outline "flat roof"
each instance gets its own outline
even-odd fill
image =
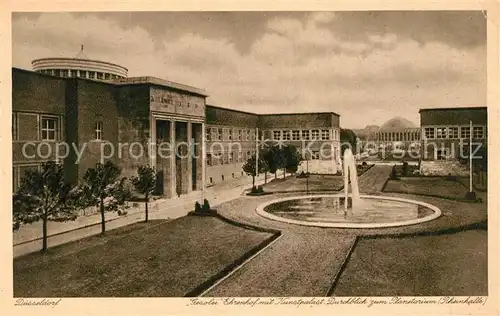
[[[458,110],[485,110],[488,108],[485,106],[472,106],[468,107],[455,107],[437,108],[424,108],[419,110],[419,113],[425,111],[439,111]]]
[[[334,112],[303,112],[297,113],[299,112],[283,113],[268,113],[270,114],[264,113],[256,113],[239,110],[237,109],[227,108],[219,106],[212,105],[206,104],[207,107],[211,107],[235,112],[260,116],[270,116],[291,115],[298,115],[319,114],[332,114],[340,117],[340,115]]]
[[[143,76],[139,77],[134,77],[122,78],[111,80],[113,83],[122,85],[125,84],[151,84],[173,88],[179,90],[187,91],[196,94],[201,95],[207,97],[208,95],[204,89],[202,89],[187,85],[155,77],[149,76]]]

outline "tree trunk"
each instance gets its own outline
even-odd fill
[[[101,199],[100,204],[101,222],[101,234],[104,234],[106,229],[105,226],[105,221],[104,206],[104,202],[102,198]]]
[[[265,184],[267,184],[267,172],[265,172]]]
[[[47,249],[47,215],[45,211],[42,217],[42,250],[40,251],[45,252]]]
[[[252,188],[255,188],[255,175],[252,175]]]
[[[148,199],[146,196],[145,205],[145,222],[148,222]]]
[[[287,178],[286,177],[286,169],[283,169],[284,174],[283,175],[283,179]]]

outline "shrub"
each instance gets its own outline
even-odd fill
[[[194,208],[195,213],[200,213],[202,212],[202,208],[201,204],[197,201],[195,204],[195,210]]]
[[[256,194],[260,193],[264,193],[263,187],[261,186],[254,187],[256,186],[252,187],[251,192],[251,193]]]
[[[453,174],[449,173],[446,178],[448,181],[457,181],[457,177],[452,175]]]
[[[408,166],[408,162],[404,161],[403,164],[403,168],[402,173],[404,177],[408,176],[408,170],[409,172],[408,168],[409,170]]]
[[[396,166],[394,165],[392,168],[390,178],[394,180],[398,179],[397,176]]]
[[[203,212],[210,212],[211,208],[209,203],[207,199],[204,199],[203,207],[202,208]]]

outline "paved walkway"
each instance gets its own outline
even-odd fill
[[[241,198],[222,205],[218,210],[222,215],[237,221],[281,230],[284,235],[260,255],[204,295],[208,297],[239,296],[326,296],[338,273],[350,249],[355,244],[356,236],[348,230],[332,229],[325,229],[295,225],[272,221],[256,215],[254,209],[265,200],[271,200],[277,198],[272,196],[264,198]],[[376,165],[359,177],[360,191],[364,193],[371,193],[380,192],[391,171],[391,166]]]
[[[248,189],[251,185],[252,181],[252,177],[243,177],[239,179],[219,183],[206,189],[204,195],[199,190],[186,195],[171,199],[159,199],[150,203],[149,219],[175,219],[186,215],[189,211],[193,210],[195,202],[207,198],[212,206],[216,206],[241,196],[243,190]],[[51,247],[101,233],[100,220],[100,214],[81,216],[74,221],[66,222],[48,222],[48,231],[49,235],[48,242],[49,247]],[[16,257],[40,250],[42,245],[41,236],[41,222],[37,222],[32,224],[24,225],[17,231],[13,233],[14,258]],[[128,215],[120,216],[112,212],[106,212],[106,229],[110,230],[144,220],[144,203],[137,203],[135,207],[128,209]],[[256,185],[264,184],[264,176],[260,176],[256,181]]]

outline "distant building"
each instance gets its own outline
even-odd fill
[[[487,107],[459,107],[457,108],[433,108],[420,110],[422,140],[421,143],[421,172],[424,174],[446,175],[450,173],[454,175],[468,175],[468,164],[462,162],[466,162],[469,156],[469,149],[470,137],[472,134],[473,148],[479,147],[480,152],[487,148]],[[472,120],[472,130],[469,128]]]
[[[401,144],[405,149],[415,144],[417,144],[420,140],[420,129],[414,124],[408,120],[401,117],[396,117],[389,120],[380,127],[376,133],[376,140],[379,145],[388,146],[392,146],[396,143]]]

